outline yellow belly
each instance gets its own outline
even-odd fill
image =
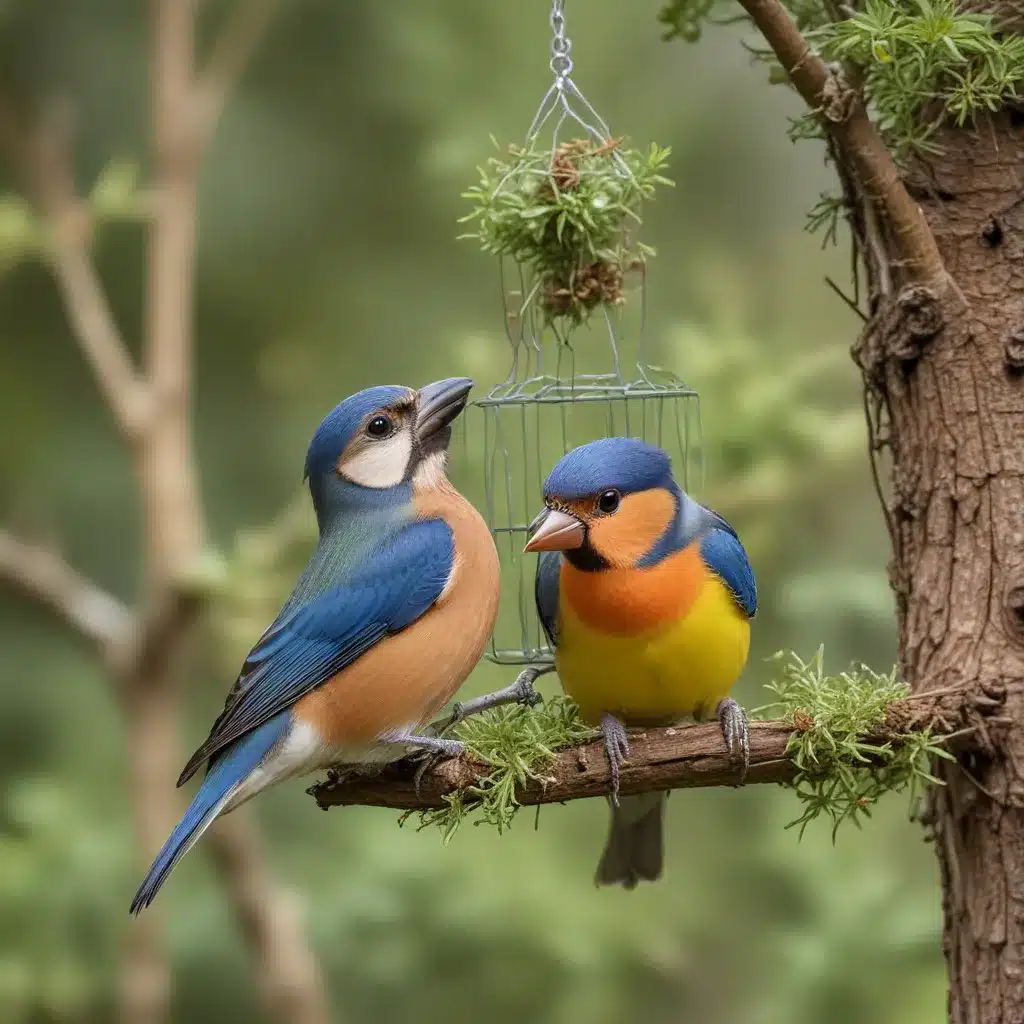
[[[719,701],[728,694],[745,666],[749,649],[750,623],[720,580],[708,580],[683,621],[636,636],[604,635],[580,620],[569,607],[562,606],[556,662],[563,689],[578,703],[583,720],[596,725],[604,711],[638,724],[712,714]]]

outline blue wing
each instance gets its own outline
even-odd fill
[[[424,614],[440,595],[450,575],[455,554],[451,529],[440,519],[411,523],[392,539],[355,576],[288,614],[267,631],[248,657],[222,711],[208,737],[187,763],[177,784],[182,785],[208,760],[237,738],[257,728],[336,674],[389,634],[396,633]]]
[[[539,556],[535,584],[535,602],[543,629],[552,647],[557,647],[557,624],[559,597],[559,582],[562,556],[560,552],[542,552]]]
[[[735,531],[727,521],[716,513],[711,512],[714,523],[700,540],[700,552],[705,564],[722,579],[748,617],[754,617],[757,609],[757,594],[755,577],[745,551]]]

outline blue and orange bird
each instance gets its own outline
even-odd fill
[[[655,880],[662,874],[665,792],[618,798],[620,767],[630,754],[626,726],[671,725],[691,716],[698,721],[716,714],[731,757],[745,768],[749,757],[747,719],[741,707],[728,695],[748,659],[750,623],[758,605],[754,575],[740,540],[728,522],[684,493],[673,478],[669,455],[637,439],[615,437],[592,442],[570,452],[554,468],[544,484],[545,507],[532,523],[526,551],[541,552],[536,579],[536,600],[541,621],[555,652],[557,670],[565,691],[577,702],[583,720],[601,728],[612,773],[611,828],[595,877],[598,885],[619,884],[632,889],[640,879]]]
[[[499,562],[489,529],[476,511],[447,481],[446,462],[452,422],[464,408],[473,381],[459,378],[439,381],[417,391],[395,385],[370,388],[344,400],[322,421],[309,446],[305,467],[319,528],[319,543],[282,610],[248,656],[209,735],[183,769],[179,786],[207,764],[206,779],[155,860],[131,904],[136,913],[148,906],[174,867],[218,816],[236,808],[272,784],[334,764],[353,765],[394,761],[418,749],[456,757],[463,749],[458,741],[417,734],[456,693],[481,656],[498,612]]]

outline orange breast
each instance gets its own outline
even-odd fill
[[[560,580],[562,599],[568,603],[577,617],[590,627],[606,634],[632,636],[679,621],[687,615],[708,578],[708,573],[695,543],[648,568],[613,568],[595,572],[584,572],[563,561]]]
[[[296,715],[315,726],[325,742],[335,746],[370,744],[384,730],[429,722],[455,694],[482,656],[497,614],[499,591],[498,557],[489,530],[475,508],[447,485],[416,497],[417,510],[423,518],[443,518],[454,532],[455,563],[449,584],[435,604],[414,623],[379,644],[296,705]]]

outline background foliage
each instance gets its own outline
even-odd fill
[[[547,4],[292,0],[225,116],[202,179],[198,306],[198,428],[203,486],[217,543],[231,556],[232,584],[195,649],[185,731],[190,743],[204,735],[240,656],[272,615],[302,543],[283,557],[261,528],[297,499],[305,443],[321,416],[345,393],[398,376],[412,385],[455,372],[494,382],[506,373],[495,267],[456,236],[461,190],[495,137],[520,138],[547,83]],[[683,1019],[736,1024],[922,1024],[939,1018],[944,1002],[933,858],[895,797],[860,832],[844,831],[833,849],[827,823],[811,825],[802,843],[782,826],[798,812],[792,796],[767,790],[678,793],[671,799],[668,880],[631,894],[593,890],[591,876],[607,813],[599,802],[544,810],[537,833],[523,814],[508,835],[466,827],[445,850],[436,831],[396,830],[394,813],[363,808],[321,814],[296,782],[260,800],[277,871],[301,894],[316,947],[328,972],[339,1021],[442,1021],[487,1014],[496,1021],[670,1022]],[[867,469],[857,376],[846,354],[857,323],[821,280],[846,274],[848,257],[803,232],[806,209],[830,183],[817,142],[791,146],[785,128],[800,109],[738,46],[739,28],[714,31],[696,48],[661,41],[657,1],[594,0],[568,8],[579,82],[618,134],[672,146],[671,189],[648,212],[644,239],[659,250],[650,278],[651,358],[681,374],[703,394],[708,470],[705,498],[733,520],[748,543],[763,593],[752,662],[738,694],[747,705],[764,703],[765,656],[783,646],[809,653],[823,641],[833,670],[854,658],[885,668],[894,656],[893,613],[885,580],[887,544]],[[117,955],[133,887],[120,720],[105,681],[86,653],[42,613],[0,594],[0,1020],[87,1023],[111,1020]],[[130,469],[68,336],[50,276],[30,261],[31,227],[13,200],[0,208],[0,516],[40,536],[61,536],[71,560],[126,597],[134,591],[137,506]],[[78,184],[113,211],[98,236],[98,258],[127,336],[139,336],[142,248],[129,197],[133,162],[145,162],[147,6],[127,0],[0,2],[0,66],[38,96],[65,92],[76,100]],[[195,1023],[258,1018],[248,964],[221,894],[198,850],[161,895],[171,922],[178,1020]],[[483,665],[466,692],[505,682],[502,671]]]

